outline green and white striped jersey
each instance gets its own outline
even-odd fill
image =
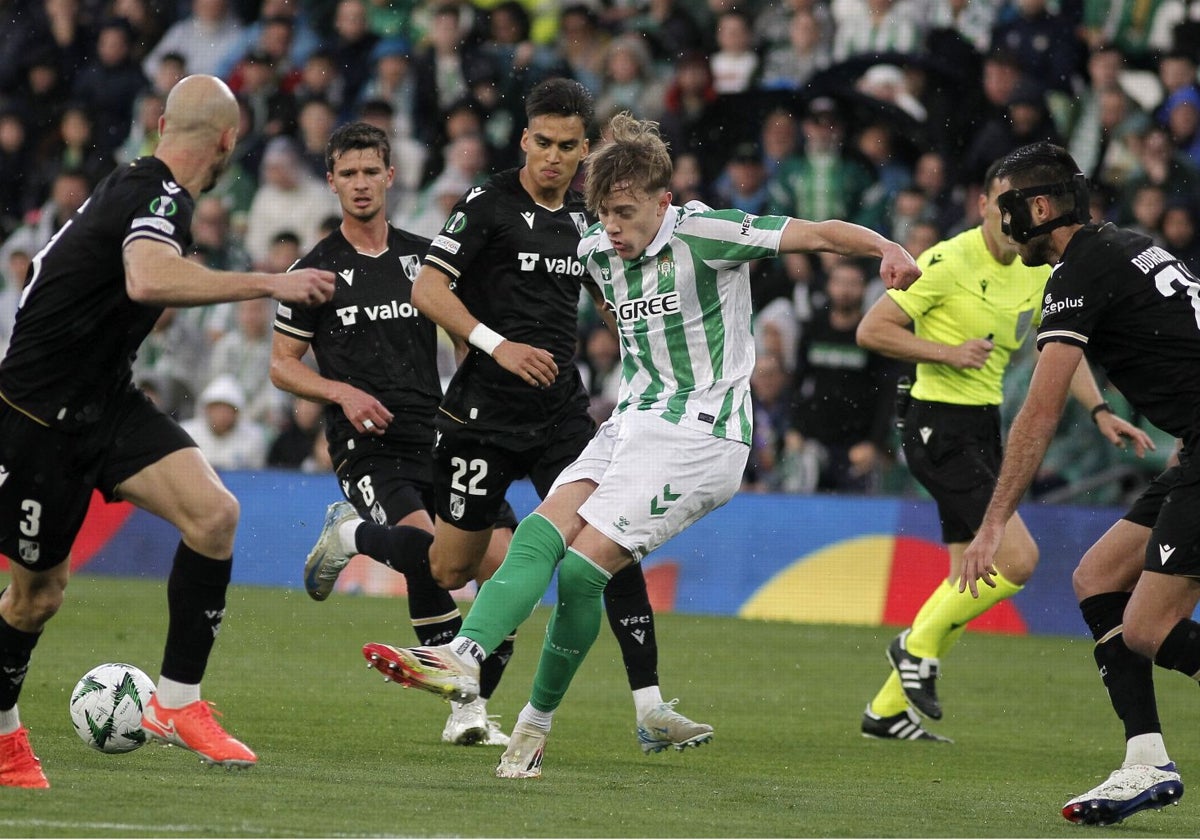
[[[659,231],[642,256],[627,262],[618,257],[601,225],[592,225],[581,238],[578,254],[614,312],[619,330],[622,370],[620,394],[616,412],[635,410],[655,412],[670,422],[748,444],[753,436],[749,380],[755,362],[748,261],[777,256],[782,232],[790,218],[783,216],[754,216],[738,210],[713,210],[698,201],[669,207]]]

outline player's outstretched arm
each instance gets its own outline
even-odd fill
[[[123,248],[127,292],[132,300],[151,305],[184,307],[268,297],[285,302],[311,306],[327,302],[334,292],[335,276],[332,272],[308,268],[282,274],[214,271],[181,256],[171,246],[148,239],[136,239]]]
[[[876,257],[881,259],[880,275],[888,289],[906,289],[921,276],[921,271],[912,257],[902,246],[863,226],[838,220],[815,222],[793,218],[784,229],[780,245],[780,252],[825,251],[853,257]]]
[[[308,342],[286,336],[277,332],[273,334],[270,368],[270,379],[275,386],[291,394],[318,402],[335,404],[339,405],[356,430],[361,433],[382,435],[394,416],[376,397],[352,385],[325,377],[302,362],[302,358],[309,346]]]

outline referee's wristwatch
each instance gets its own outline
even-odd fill
[[[1098,415],[1103,412],[1113,413],[1110,405],[1106,402],[1101,402],[1092,408],[1090,412],[1091,418],[1093,422],[1098,424]]]

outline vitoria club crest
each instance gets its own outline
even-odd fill
[[[452,493],[450,500],[450,513],[453,519],[460,520],[465,512],[465,499],[459,494]]]

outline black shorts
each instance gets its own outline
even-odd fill
[[[545,497],[557,476],[581,453],[595,433],[595,425],[583,406],[573,401],[556,419],[543,425],[518,432],[480,431],[441,415],[436,423],[441,436],[434,452],[434,480],[436,512],[439,518],[465,531],[479,531],[512,519],[512,512],[505,501],[505,495],[512,482],[525,477],[530,478],[539,497]]]
[[[352,454],[337,463],[336,472],[343,493],[363,519],[385,525],[395,524],[418,509],[432,512],[432,490],[427,462],[422,475],[415,474],[403,453],[388,453],[382,451],[361,455]]]
[[[1180,465],[1168,469],[1154,479],[1133,504],[1123,519],[1152,529],[1146,552],[1144,568],[1149,571],[1195,578],[1200,578],[1200,461],[1190,457],[1182,457]]]
[[[0,553],[32,570],[48,570],[66,559],[87,512],[93,489],[99,489],[107,501],[119,498],[119,484],[174,451],[196,445],[189,435],[137,390],[131,388],[112,401],[100,421],[73,435],[44,426],[6,403],[0,402]]]
[[[331,446],[331,455],[342,492],[363,519],[385,525],[394,525],[415,511],[423,510],[433,515],[432,447],[395,446],[382,442],[368,441],[366,447],[358,440],[353,449],[344,444]],[[514,530],[517,523],[511,507],[505,501],[496,524]]]
[[[937,502],[944,543],[969,542],[978,530],[994,490],[1002,458],[1000,415],[997,406],[969,406],[930,402],[912,399],[904,422],[903,449],[910,472]]]

